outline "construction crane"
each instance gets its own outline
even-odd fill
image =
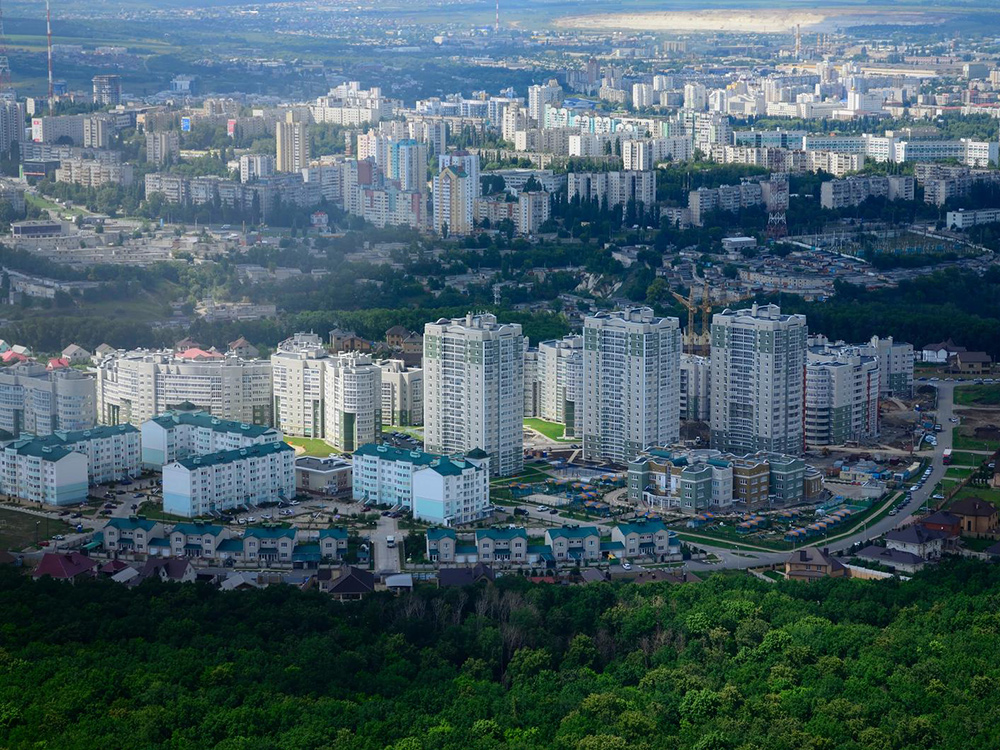
[[[702,292],[699,303],[695,300],[695,283],[691,287],[687,298],[672,290],[671,295],[687,310],[688,318],[687,327],[684,334],[684,342],[687,353],[705,353],[710,349],[711,333],[710,317],[714,308],[709,286],[707,281],[700,281]],[[743,295],[723,300],[724,305],[734,304],[753,298],[753,295]],[[695,329],[695,318],[700,311],[702,320],[700,334]]]

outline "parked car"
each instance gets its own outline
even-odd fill
[[[623,562],[622,561],[621,566],[623,570],[628,571],[632,570],[632,565],[628,562]]]

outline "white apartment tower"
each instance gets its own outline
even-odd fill
[[[523,466],[523,362],[524,340],[520,324],[499,324],[494,314],[469,314],[465,318],[443,319],[425,325],[423,354],[425,451],[438,454],[468,453],[479,448],[490,456],[491,476],[508,476],[519,472]]]
[[[273,383],[273,405],[274,423],[284,434],[303,437],[322,438],[325,434],[324,421],[325,417],[324,398],[325,368],[328,358],[328,354],[319,336],[311,333],[298,333],[279,344],[277,350],[270,358]]]
[[[754,306],[737,311],[728,309],[714,315],[711,330],[711,434],[713,448],[741,455],[762,451],[800,455],[803,451],[803,412],[807,338],[806,318],[802,315],[783,315],[777,305]]]
[[[375,442],[381,437],[381,370],[368,355],[355,352],[341,352],[329,359],[326,364],[324,389],[325,393],[325,440],[339,450],[352,452],[362,445]]]
[[[656,317],[651,308],[643,307],[611,312],[602,312],[585,319],[583,333],[582,424],[585,457],[590,460],[610,460],[623,465],[650,447],[670,445],[679,439],[679,390],[681,335],[678,318]]]
[[[93,377],[73,369],[65,369],[49,371],[41,364],[25,362],[0,370],[0,428],[17,437],[23,432],[39,436],[46,436],[58,430],[77,431],[94,426],[96,422],[96,385]]]
[[[575,437],[578,433],[578,425],[583,373],[583,336],[571,335],[560,339],[541,342],[538,349],[536,377],[538,385],[539,399],[538,416],[545,420],[565,424],[565,437]]]

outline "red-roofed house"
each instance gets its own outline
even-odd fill
[[[69,368],[71,364],[67,358],[59,358],[49,358],[46,370],[50,371]]]
[[[0,360],[3,364],[8,365],[28,361],[28,357],[11,349],[0,354]]]
[[[77,552],[68,553],[46,553],[32,575],[36,579],[46,576],[61,580],[74,580],[82,576],[93,576],[97,567],[97,562]]]

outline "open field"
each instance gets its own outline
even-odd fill
[[[35,543],[36,535],[36,522],[37,524],[37,537],[38,541],[49,539],[53,534],[66,533],[72,529],[65,523],[12,510],[0,508],[0,550],[19,550]]]
[[[987,406],[1000,405],[1000,385],[966,385],[955,389],[954,396],[954,400],[956,404],[968,406]]]

